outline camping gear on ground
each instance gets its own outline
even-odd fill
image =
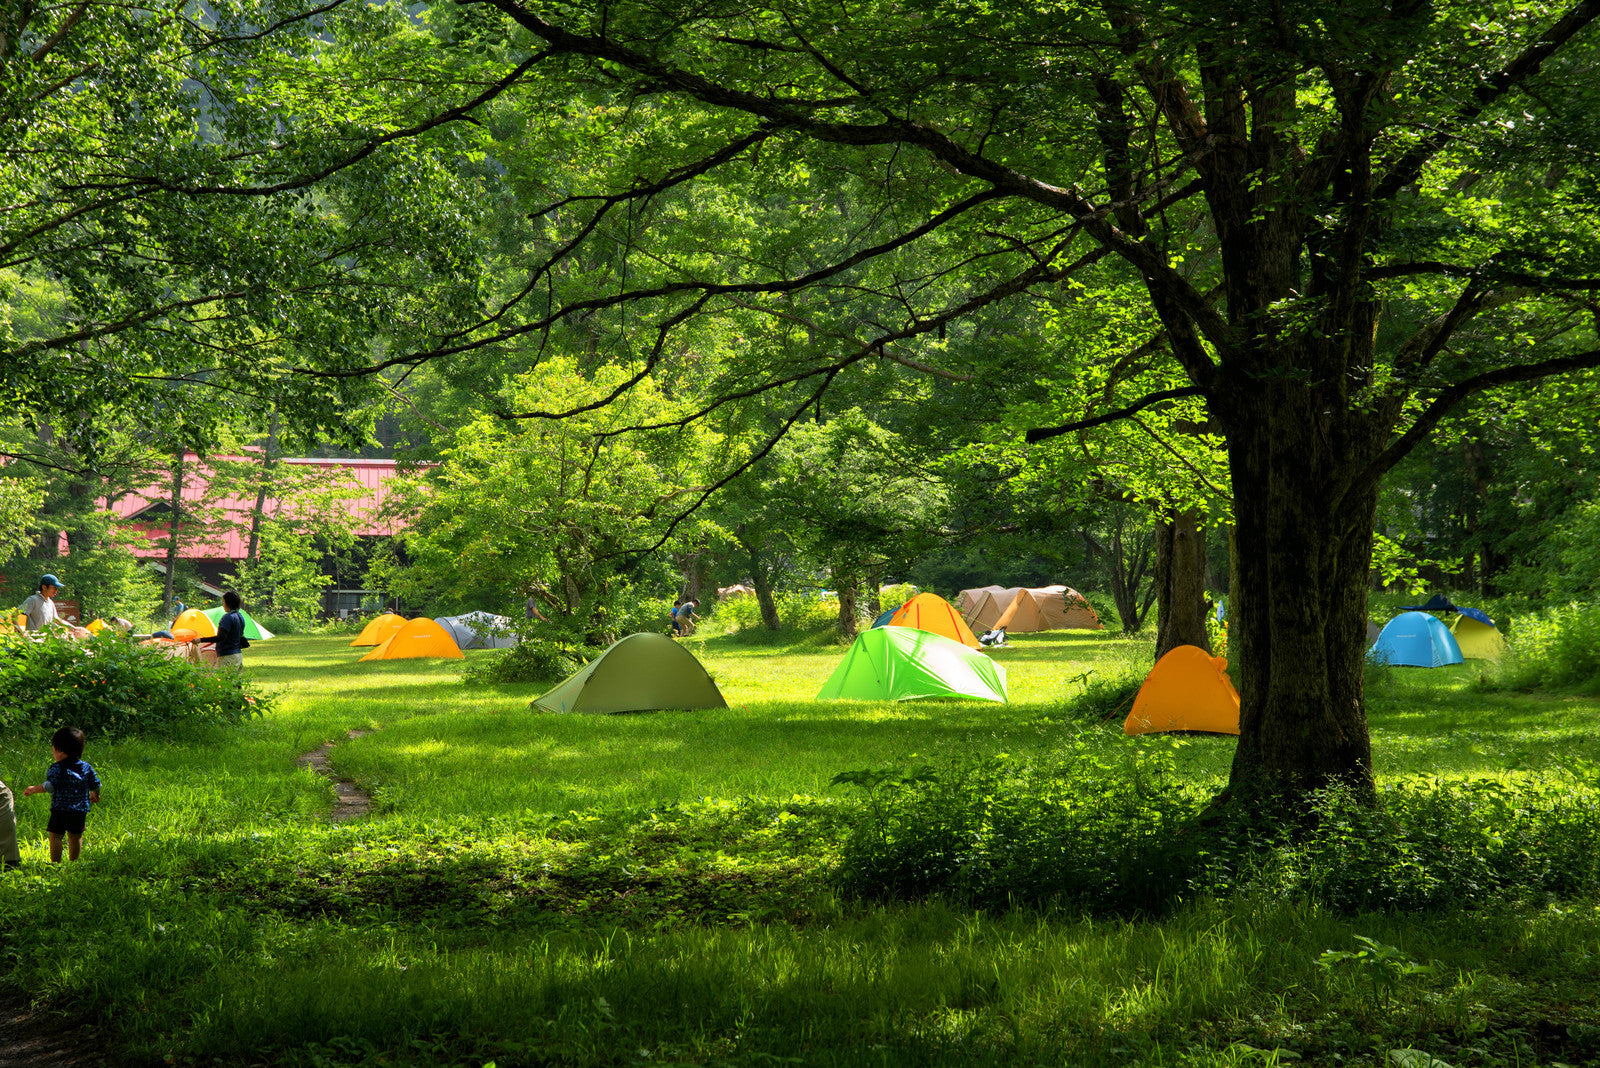
[[[667,636],[652,632],[640,632],[620,638],[583,668],[533,702],[529,706],[555,712],[615,713],[671,709],[710,709],[727,707],[726,701],[702,665],[688,649]]]
[[[1397,616],[1384,626],[1377,641],[1367,652],[1368,660],[1393,665],[1431,668],[1463,663],[1463,657],[1456,640],[1444,623],[1434,616],[1423,611],[1409,611]]]
[[[371,646],[378,646],[407,622],[403,616],[391,613],[384,613],[368,622],[356,639],[349,643],[352,647]]]
[[[1005,668],[958,641],[930,631],[901,626],[887,626],[860,633],[817,695],[816,700],[849,699],[892,701],[926,698],[966,698],[999,702],[1007,701]]]
[[[1007,647],[1005,627],[998,627],[978,635],[980,645],[988,648],[1001,647]]]
[[[1035,629],[1104,629],[1096,614],[1081,593],[1060,584],[1034,588],[1008,588],[993,586],[964,590],[958,597],[958,602],[966,605],[962,612],[965,620],[974,630],[984,630],[1003,625],[1011,632],[1023,632],[1019,621],[1030,616],[1032,608],[1036,608],[1042,624]],[[1026,592],[1034,603],[1017,607],[1017,615],[1007,621],[1005,617],[1021,592]]]
[[[1499,659],[1507,650],[1507,644],[1504,638],[1483,613],[1475,609],[1460,609],[1461,613],[1449,627],[1463,657],[1467,659]]]
[[[1459,610],[1444,594],[1433,594],[1425,604],[1413,606],[1402,606],[1402,611],[1447,612],[1454,612]]]
[[[197,609],[190,608],[185,610],[178,615],[168,629],[176,636],[180,630],[189,630],[197,637],[214,637],[216,633],[216,628],[213,620],[209,619],[204,613]]]
[[[436,617],[434,621],[451,634],[460,649],[464,650],[477,648],[492,649],[509,648],[519,643],[518,637],[510,631],[512,621],[506,617],[482,611],[474,611],[455,616]]]
[[[361,662],[385,659],[420,658],[440,658],[463,659],[464,655],[452,636],[430,618],[419,617],[405,623],[379,645],[360,658]]]
[[[247,612],[241,609],[239,613],[242,618],[244,626],[243,636],[248,640],[253,642],[271,639],[276,636],[271,631],[263,627]],[[210,620],[214,628],[226,611],[222,605],[204,610],[203,614]]]
[[[1181,645],[1172,649],[1155,664],[1138,693],[1123,728],[1126,735],[1173,731],[1197,731],[1239,735],[1240,696],[1226,673],[1227,659],[1213,656],[1197,646]]]
[[[886,626],[908,627],[935,633],[959,642],[969,648],[975,649],[980,646],[976,636],[951,605],[938,595],[930,593],[919,593],[904,604],[891,617]]]

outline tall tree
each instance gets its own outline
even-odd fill
[[[495,322],[502,332],[583,313],[593,323],[624,307],[636,332],[660,337],[699,313],[805,323],[815,341],[797,361],[751,348],[772,385],[889,363],[946,372],[984,366],[962,332],[1038,289],[1132,276],[1144,287],[1148,321],[1186,383],[1132,402],[1122,415],[1176,396],[1199,397],[1226,442],[1235,506],[1234,643],[1242,666],[1242,723],[1230,788],[1296,795],[1337,780],[1373,791],[1361,672],[1371,534],[1379,479],[1463,399],[1477,392],[1600,363],[1591,324],[1541,331],[1536,345],[1506,346],[1499,337],[1510,321],[1554,323],[1568,296],[1600,288],[1595,242],[1594,1],[1519,5],[1500,22],[1414,0],[1337,6],[1247,2],[1229,7],[1129,2],[1094,7],[953,5],[912,9],[869,2],[828,10],[772,4],[689,10],[602,1],[547,9],[514,0],[481,0],[509,20],[481,34],[539,62],[530,99],[572,102],[522,131],[549,144],[603,143],[622,165],[563,188],[530,289]],[[568,295],[553,272],[578,243],[626,238],[630,271]],[[863,221],[846,240],[807,246],[813,214],[849,208]],[[566,180],[550,166],[533,176],[542,184]]]

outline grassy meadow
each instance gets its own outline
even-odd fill
[[[744,645],[737,636],[691,640],[732,706],[727,710],[600,716],[547,714],[528,708],[542,686],[463,686],[461,660],[359,664],[346,636],[285,637],[251,646],[247,671],[276,698],[271,712],[242,726],[167,739],[92,740],[86,755],[106,782],[76,866],[46,864],[44,798],[17,799],[25,869],[0,877],[0,984],[31,1001],[40,1017],[88,1025],[119,1063],[353,1065],[968,1065],[1547,1065],[1600,1063],[1600,909],[1592,895],[1532,895],[1469,910],[1351,913],[1290,896],[1194,897],[1151,915],[1106,915],[1033,904],[982,910],[946,899],[861,899],[833,878],[843,847],[875,795],[832,781],[842,772],[956,768],[991,759],[1071,773],[1156,759],[1198,805],[1226,779],[1232,739],[1204,736],[1128,737],[1073,703],[1089,679],[1127,675],[1148,662],[1148,643],[1099,633],[1022,635],[1004,652],[1012,702],[817,703],[811,698],[843,654],[835,645]],[[1440,671],[1375,670],[1368,683],[1375,759],[1382,783],[1563,781],[1600,763],[1595,699],[1483,690],[1472,662]],[[333,767],[372,795],[368,815],[332,823],[333,787],[295,758],[331,741]],[[41,780],[51,754],[37,738],[0,740],[0,776],[15,789]]]

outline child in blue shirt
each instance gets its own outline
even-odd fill
[[[78,860],[87,815],[91,804],[99,801],[101,782],[93,767],[81,759],[85,744],[84,731],[73,727],[62,727],[52,736],[52,747],[55,763],[48,769],[44,784],[26,787],[24,797],[46,792],[52,795],[50,817],[47,825],[52,863],[59,863],[61,859],[62,834],[67,835],[69,860]]]

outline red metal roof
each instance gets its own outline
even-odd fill
[[[247,555],[248,530],[255,497],[223,497],[208,499],[212,471],[202,459],[191,454],[185,457],[182,501],[221,510],[224,517],[211,535],[197,534],[180,545],[179,557],[189,559],[244,559]],[[371,459],[285,458],[278,462],[315,469],[361,494],[348,502],[345,509],[356,519],[355,534],[384,536],[398,533],[398,526],[377,516],[386,500],[390,482],[396,479],[413,477],[414,468],[401,469],[395,460]],[[152,507],[167,504],[171,488],[154,485],[119,498],[111,507],[117,516],[134,520],[133,526],[139,526],[137,517]],[[167,536],[164,522],[154,522],[143,527],[153,543]],[[135,556],[164,557],[166,550],[154,544],[148,549],[135,549]],[[269,497],[264,507],[268,517],[277,515],[285,504]],[[255,458],[229,456],[221,459],[233,461]]]

